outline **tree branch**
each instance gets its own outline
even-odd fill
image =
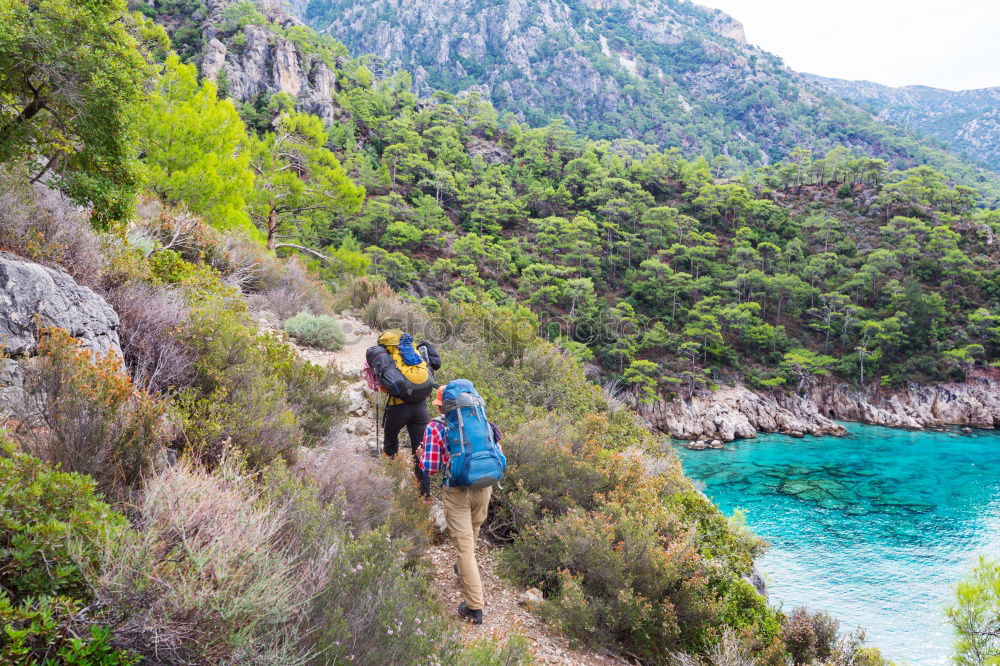
[[[342,265],[341,261],[311,248],[291,243],[279,243],[274,246],[275,251],[279,248],[286,247],[295,249],[313,255],[318,258],[327,263],[333,264]]]

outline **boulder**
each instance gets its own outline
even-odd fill
[[[348,407],[347,411],[351,414],[357,416],[362,416],[368,412],[368,403],[362,391],[357,390],[355,391],[351,391],[348,395]]]
[[[29,356],[36,351],[38,343],[36,317],[40,325],[65,329],[88,349],[103,354],[110,350],[122,356],[118,332],[119,318],[109,304],[91,289],[80,285],[66,272],[46,267],[7,253],[0,253],[0,347],[10,357]]]
[[[441,534],[448,534],[448,527],[442,503],[436,499],[429,509],[429,516],[432,526]]]
[[[757,567],[754,565],[749,575],[743,578],[749,583],[754,586],[758,593],[766,599],[768,598],[768,591],[766,582],[763,575]]]
[[[519,595],[518,600],[519,604],[528,606],[541,604],[544,600],[544,597],[542,593],[539,589],[533,587],[529,588]]]

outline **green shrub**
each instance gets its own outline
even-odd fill
[[[347,542],[333,565],[331,582],[315,600],[317,612],[324,618],[319,627],[319,648],[328,651],[330,663],[354,663],[378,666],[383,664],[418,665],[433,663],[460,664],[460,644],[454,639],[455,623],[445,618],[430,593],[426,577],[420,571],[406,568],[404,555],[397,550],[385,530],[373,530]]]
[[[529,666],[534,663],[530,643],[525,637],[517,634],[510,634],[500,641],[493,639],[480,639],[468,644],[460,658],[459,663],[481,666]]]
[[[488,533],[513,541],[502,557],[507,573],[520,583],[536,585],[548,594],[542,612],[572,638],[595,645],[618,643],[632,653],[654,661],[666,661],[674,649],[706,649],[720,640],[719,627],[745,628],[759,639],[758,655],[780,641],[780,626],[762,598],[739,575],[747,573],[763,544],[740,525],[727,519],[689,484],[672,456],[656,464],[649,435],[628,412],[586,415],[577,425],[551,419],[528,422],[517,429],[503,442],[508,459],[508,491],[497,496]]]
[[[822,611],[811,613],[804,607],[797,607],[783,620],[782,634],[788,650],[795,664],[810,664],[817,660],[825,662],[838,648],[838,633],[839,621]]]
[[[81,347],[78,342],[62,329],[51,328],[41,330],[37,357],[24,371],[24,391],[6,405],[14,417],[13,437],[29,452],[65,470],[91,475],[103,491],[117,498],[136,485],[151,468],[160,444],[160,423],[166,407],[158,398],[135,388],[115,352],[98,355]]]
[[[196,453],[206,459],[217,459],[227,441],[247,452],[253,464],[263,465],[303,444],[314,444],[327,434],[331,425],[345,414],[346,404],[341,392],[328,390],[337,380],[332,371],[300,359],[288,345],[271,335],[259,331],[245,310],[218,296],[211,296],[193,310],[179,337],[196,358],[194,387],[178,396],[188,438]]]
[[[17,451],[13,445],[0,439],[0,569],[3,573],[3,588],[14,604],[38,595],[59,595],[84,599],[89,598],[88,575],[100,567],[102,542],[127,526],[124,517],[114,512],[96,496],[94,480],[82,475],[54,470],[36,458]]]
[[[334,351],[342,348],[345,342],[344,335],[339,323],[335,318],[325,315],[317,316],[307,312],[301,312],[285,322],[284,327],[285,331],[302,344],[324,350]]]
[[[981,556],[977,565],[971,573],[955,587],[955,603],[946,610],[949,622],[955,630],[956,638],[955,645],[956,663],[963,664],[981,663],[984,657],[994,662],[1000,655],[997,609],[1000,605],[1000,566],[994,561]]]
[[[111,631],[106,627],[99,625],[86,626],[80,617],[82,608],[78,601],[64,597],[41,597],[37,599],[28,598],[20,605],[13,605],[5,593],[0,589],[0,629],[5,639],[0,642],[0,662],[7,664],[59,664],[69,666],[126,666],[138,663],[139,658],[113,646]]]
[[[148,257],[155,283],[176,284],[191,276],[196,269],[194,265],[184,260],[180,254],[173,250],[166,249],[155,252]]]

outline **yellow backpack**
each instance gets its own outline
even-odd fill
[[[382,385],[390,395],[402,402],[415,403],[424,401],[432,392],[435,379],[431,368],[422,356],[419,363],[408,366],[399,347],[404,333],[396,328],[383,332],[378,339],[378,345],[391,360],[391,365],[385,357],[379,358],[375,348],[369,350],[369,363]]]

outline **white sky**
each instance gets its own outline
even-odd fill
[[[721,9],[744,24],[749,42],[781,57],[791,69],[831,77],[868,80],[894,86],[919,84],[954,90],[1000,86],[1000,0],[802,0],[695,0],[701,4]]]

